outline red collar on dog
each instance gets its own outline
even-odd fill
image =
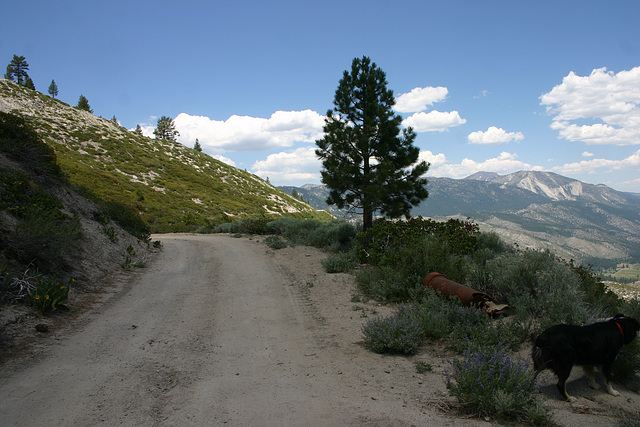
[[[624,339],[624,334],[623,330],[621,326],[618,322],[614,322],[618,327]]]

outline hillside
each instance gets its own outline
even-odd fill
[[[322,212],[278,189],[256,176],[228,165],[209,156],[175,142],[152,139],[130,132],[112,121],[100,118],[55,99],[0,78],[0,111],[24,117],[36,131],[42,140],[54,149],[60,166],[72,184],[91,191],[97,197],[118,202],[135,209],[150,226],[153,232],[193,231],[199,228],[248,217],[271,217],[286,216],[324,220],[331,218],[327,212]]]
[[[507,241],[515,243],[524,248],[550,249],[563,258],[598,264],[603,260],[640,260],[640,199],[635,195],[616,191],[604,185],[589,184],[549,172],[522,171],[507,175],[482,172],[463,179],[429,178],[428,184],[429,198],[412,210],[412,215],[444,219],[451,217],[472,217],[484,230],[496,232]],[[324,186],[306,185],[295,189],[300,196],[319,209],[333,209],[325,203],[328,192]],[[332,210],[335,215],[340,216],[345,213]],[[291,193],[293,187],[282,187]]]

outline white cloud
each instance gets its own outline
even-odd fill
[[[422,112],[414,114],[406,119],[402,123],[404,127],[412,127],[416,132],[443,131],[447,130],[448,128],[458,126],[466,123],[466,119],[461,118],[458,111],[444,112],[434,110],[428,113]]]
[[[436,154],[434,155],[430,150],[420,151],[419,157],[418,161],[425,161],[429,163],[431,168],[440,166],[446,163],[446,155],[442,153]]]
[[[146,124],[142,124],[140,125],[142,132],[142,134],[147,137],[151,138],[155,138],[154,131],[156,127],[155,125]],[[135,127],[134,129],[131,129],[131,131],[135,131]]]
[[[197,137],[204,151],[219,154],[230,151],[263,151],[291,146],[296,142],[313,142],[322,136],[322,128],[324,124],[324,117],[311,110],[302,111],[276,111],[269,119],[234,115],[223,121],[218,121],[202,116],[194,116],[181,112],[174,120],[176,128],[180,133],[178,141],[186,145],[191,146]]]
[[[428,106],[445,99],[448,94],[448,89],[444,87],[423,87],[425,88],[416,87],[409,92],[400,95],[396,97],[396,104],[394,107],[395,111],[406,113],[419,112],[427,109]]]
[[[578,76],[573,71],[563,78],[562,83],[540,97],[540,103],[545,106],[548,113],[554,115],[551,128],[559,132],[559,137],[571,141],[582,141],[588,144],[636,145],[640,143],[640,66],[627,71],[621,71],[616,74],[603,68],[593,70],[589,76]],[[599,122],[592,124],[570,123],[585,120]]]
[[[615,170],[625,170],[636,171],[640,170],[640,149],[630,156],[621,160],[597,159],[584,160],[579,162],[569,163],[553,168],[553,171],[566,174],[590,173],[594,173],[601,169],[606,169],[606,171]]]
[[[495,172],[501,174],[506,174],[522,170],[544,170],[539,166],[535,166],[521,161],[517,159],[518,155],[514,153],[502,152],[498,157],[489,159],[479,162],[471,159],[465,158],[458,164],[452,164],[446,163],[438,166],[434,165],[430,168],[428,175],[442,177],[463,178],[479,171],[486,171]]]
[[[482,90],[479,95],[475,95],[474,98],[476,99],[488,96],[491,93],[487,90]]]
[[[289,152],[283,152],[271,154],[264,160],[255,162],[252,168],[252,172],[264,179],[269,178],[271,182],[277,185],[302,185],[306,183],[320,183],[320,176],[321,162],[315,153],[315,147],[302,147]]]
[[[477,144],[482,145],[507,143],[513,141],[521,141],[525,136],[520,132],[507,132],[503,129],[491,125],[486,132],[480,131],[473,132],[467,136],[470,144]]]
[[[587,151],[585,151],[582,153],[582,157],[593,157],[594,155],[595,154]]]
[[[231,166],[235,167],[237,166],[235,162],[232,160],[224,156],[220,155],[212,155],[212,157],[225,163]]]
[[[640,178],[630,180],[619,183],[619,187],[624,188],[628,188],[628,191],[633,192],[638,192],[638,188],[640,188]]]

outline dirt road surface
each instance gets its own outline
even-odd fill
[[[419,391],[426,378],[415,373],[412,362],[404,358],[387,358],[367,352],[359,343],[363,317],[370,308],[353,309],[349,298],[353,286],[348,275],[331,275],[329,283],[318,279],[320,252],[306,248],[289,248],[275,252],[259,241],[219,235],[162,235],[153,237],[161,241],[164,249],[148,267],[137,272],[105,304],[91,311],[73,327],[45,340],[30,358],[15,361],[9,373],[5,369],[0,380],[0,426],[94,425],[175,425],[298,426],[459,424],[455,419],[425,407],[425,398]],[[399,371],[408,372],[416,395],[410,397],[394,376]],[[315,289],[329,299],[320,306],[314,304],[311,294]]]
[[[102,302],[65,328],[41,335],[30,353],[5,362],[0,371],[0,426],[220,426],[448,426],[491,425],[490,421],[464,417],[452,410],[443,377],[452,355],[441,349],[428,348],[414,357],[382,356],[363,348],[361,326],[369,318],[390,313],[393,308],[351,298],[357,293],[352,275],[325,273],[320,261],[327,255],[318,249],[299,247],[271,250],[260,239],[219,235],[158,235],[164,249],[146,267],[123,276]],[[626,391],[621,399],[603,395],[601,391],[583,392],[586,381],[582,377],[578,395],[586,396],[574,407],[551,397],[558,425],[616,425],[616,419],[609,417],[611,403],[637,406],[637,395]],[[431,366],[431,371],[418,375],[414,364],[419,360]],[[552,379],[547,379],[543,391],[552,397],[556,389]]]

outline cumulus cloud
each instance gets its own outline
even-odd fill
[[[438,167],[446,163],[446,155],[442,153],[434,154],[430,150],[426,150],[420,152],[418,161],[425,161],[429,163],[431,168]]]
[[[582,157],[593,157],[594,155],[595,154],[588,151],[584,151],[582,154]]]
[[[303,147],[287,152],[281,152],[268,155],[266,159],[255,162],[252,168],[252,172],[264,179],[269,178],[271,182],[276,182],[280,185],[301,185],[307,183],[320,182],[320,176],[321,162],[315,154],[315,147]]]
[[[468,135],[468,139],[469,143],[483,145],[507,143],[513,141],[521,141],[525,136],[520,132],[507,132],[503,129],[494,126],[490,126],[487,131],[476,131]]]
[[[614,73],[604,68],[594,69],[589,76],[579,76],[573,72],[564,77],[562,83],[540,97],[540,102],[553,117],[551,128],[558,131],[559,137],[571,141],[582,141],[588,144],[636,145],[640,143],[640,66],[630,70]],[[598,122],[591,124],[573,123],[586,120]]]
[[[448,94],[448,89],[444,87],[423,87],[425,88],[416,87],[409,92],[400,95],[396,97],[396,104],[393,108],[399,112],[408,113],[419,112],[427,109],[428,106],[445,99]]]
[[[560,173],[568,174],[591,173],[595,173],[603,169],[608,171],[613,170],[625,170],[636,171],[640,169],[640,149],[626,158],[621,160],[597,159],[584,160],[579,162],[569,163],[553,168],[553,171]]]
[[[499,156],[479,162],[468,158],[463,159],[460,163],[456,164],[446,163],[437,166],[433,165],[430,169],[428,174],[434,176],[444,176],[454,178],[463,178],[477,172],[484,171],[495,172],[501,174],[506,174],[522,170],[543,170],[541,166],[536,166],[520,161],[515,153],[502,152]]]
[[[292,146],[296,142],[312,142],[321,137],[325,118],[312,110],[302,111],[278,111],[272,114],[270,118],[262,118],[233,115],[225,121],[218,121],[202,116],[194,116],[181,112],[174,120],[176,128],[180,133],[178,141],[188,146],[198,139],[204,151],[219,154],[230,151],[263,151]]]
[[[403,126],[408,127],[412,127],[417,132],[444,131],[452,127],[458,126],[466,123],[466,119],[461,118],[458,111],[444,112],[434,110],[428,113],[422,112],[414,114],[409,117],[402,122]]]

